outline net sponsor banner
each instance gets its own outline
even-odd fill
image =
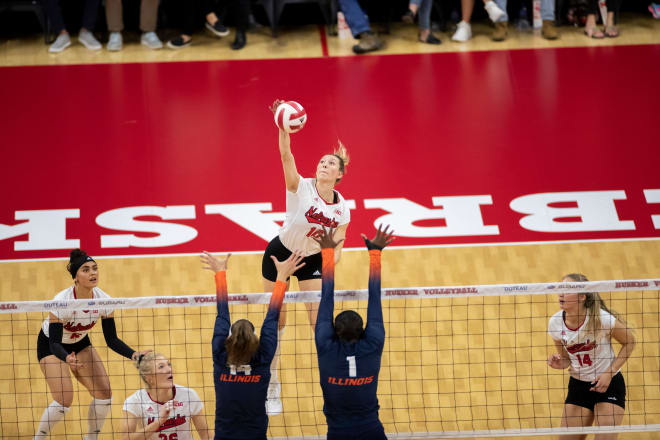
[[[352,217],[345,246],[362,247],[360,232],[370,234],[376,224],[391,224],[397,236],[395,246],[456,245],[626,239],[660,239],[660,175],[657,171],[658,143],[650,127],[656,126],[654,102],[645,112],[646,86],[660,76],[647,47],[608,48],[613,54],[607,58],[587,49],[536,52],[524,51],[377,57],[368,59],[346,58],[286,60],[286,69],[277,61],[214,62],[6,68],[0,70],[2,84],[30,83],[30,87],[7,87],[0,91],[1,146],[13,146],[2,151],[0,222],[0,261],[64,257],[76,246],[95,256],[170,254],[196,254],[203,250],[258,252],[276,235],[285,215],[285,193],[277,130],[267,106],[276,97],[295,99],[304,105],[310,118],[305,128],[291,138],[298,171],[305,177],[313,177],[319,160],[340,138],[348,147],[352,160],[338,189],[347,200]],[[575,65],[609,72],[621,65],[637,65],[636,78],[624,87],[602,85],[612,92],[606,97],[598,94],[591,75],[575,73]],[[599,109],[636,95],[635,112],[582,112],[575,105],[573,92],[558,85],[569,83],[588,94],[583,98]],[[555,80],[538,87],[538,77],[550,71]],[[439,71],[458,81],[437,81]],[[607,126],[625,126],[627,130],[613,133]],[[95,110],[81,113],[92,98]],[[443,112],[428,111],[442,103]],[[34,111],[33,102],[41,102],[40,111]],[[318,77],[330,86],[319,88]],[[299,72],[292,83],[289,72]]]
[[[381,289],[382,299],[422,299],[483,296],[500,296],[530,294],[544,294],[660,290],[660,279],[644,279],[640,280],[614,280],[585,282],[553,283],[509,284],[444,287],[425,287]],[[210,306],[216,304],[216,295],[185,295],[179,296],[139,297],[135,298],[115,298],[100,300],[86,300],[82,299],[66,301],[32,301],[0,302],[0,313],[48,312],[55,310],[86,310],[92,308],[119,309],[185,307],[194,306]],[[271,294],[262,292],[249,294],[229,294],[229,304],[269,304]],[[320,302],[322,292],[316,291],[308,292],[286,292],[284,303]],[[368,290],[339,290],[334,293],[336,301],[368,300]]]

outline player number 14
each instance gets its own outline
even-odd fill
[[[582,355],[576,354],[577,358],[580,365],[581,366],[586,366],[584,365],[590,366],[592,365],[592,361],[590,358],[589,354],[585,354],[581,356]]]

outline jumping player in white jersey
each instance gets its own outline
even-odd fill
[[[89,392],[92,398],[88,411],[88,430],[84,440],[96,440],[111,407],[111,390],[109,378],[101,359],[91,343],[87,334],[100,318],[106,343],[115,352],[129,359],[135,359],[140,355],[149,351],[136,352],[118,338],[112,309],[92,309],[88,310],[66,310],[51,312],[43,323],[37,342],[37,356],[54,401],[43,412],[34,440],[45,439],[56,424],[60,422],[73,402],[73,385],[69,371]],[[76,299],[99,299],[110,298],[108,294],[98,288],[98,270],[97,263],[83,251],[75,249],[70,252],[70,259],[67,269],[74,280],[74,285],[58,293],[53,299],[65,301]]]
[[[569,368],[570,377],[561,424],[562,427],[601,426],[614,426],[620,424],[624,416],[626,388],[623,376],[620,370],[631,354],[635,345],[634,333],[616,313],[608,309],[598,293],[574,293],[570,294],[559,294],[559,303],[561,310],[553,315],[549,321],[548,332],[553,339],[558,352],[551,355],[548,360],[548,366],[557,369]],[[583,274],[570,274],[563,277],[563,282],[584,282],[588,279]],[[582,440],[587,438],[586,434],[560,436],[561,439]],[[616,357],[611,344],[612,337],[622,345],[621,349]],[[597,440],[616,439],[617,434],[595,434]]]
[[[146,439],[181,440],[193,440],[192,430],[194,426],[201,440],[209,440],[213,438],[213,430],[209,429],[205,416],[202,412],[203,404],[197,393],[193,389],[174,384],[172,367],[169,360],[161,354],[152,352],[138,358],[135,362],[136,367],[146,387],[135,392],[125,400],[123,407],[123,415],[119,432],[122,440]]]
[[[298,172],[290,146],[290,135],[283,130],[279,130],[279,149],[284,172],[286,191],[286,218],[278,235],[268,244],[262,260],[262,271],[264,291],[272,293],[278,273],[270,256],[274,256],[280,261],[286,260],[295,250],[302,251],[305,265],[293,274],[297,279],[301,291],[321,291],[322,261],[320,245],[313,239],[321,234],[324,227],[336,230],[335,238],[342,243],[335,250],[335,264],[339,261],[343,244],[350,217],[350,212],[341,194],[334,189],[345,174],[349,159],[345,148],[341,143],[333,153],[322,156],[317,166],[315,178],[303,178]],[[277,366],[279,358],[280,342],[271,367],[271,383],[266,404],[268,415],[275,415],[282,412],[282,405],[279,397],[281,388],[277,376]],[[318,303],[307,303],[310,325],[314,328],[318,311]],[[281,311],[279,323],[278,342],[282,337],[286,321],[286,304]],[[281,101],[276,99],[271,108],[274,113]]]

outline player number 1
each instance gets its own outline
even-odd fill
[[[349,377],[355,377],[357,376],[357,372],[356,361],[355,356],[349,356],[345,358],[348,360],[349,368]]]

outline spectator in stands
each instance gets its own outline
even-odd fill
[[[339,0],[339,4],[341,9],[344,14],[347,23],[354,37],[360,40],[358,44],[353,46],[354,53],[361,54],[382,49],[383,43],[381,39],[371,31],[369,20],[367,16],[361,8],[357,0]]]
[[[52,31],[57,35],[55,42],[50,45],[49,52],[54,53],[60,53],[71,45],[71,40],[69,34],[66,29],[60,5],[60,0],[43,0],[43,3],[47,18],[50,22]],[[100,50],[102,47],[101,43],[96,39],[92,33],[95,25],[100,0],[85,0],[82,27],[79,33],[78,39],[88,50]]]
[[[550,40],[554,40],[559,38],[559,34],[554,24],[555,12],[555,0],[541,0],[541,8],[542,28],[541,33],[544,38]],[[508,30],[507,0],[495,0],[498,8],[502,10],[503,14],[495,23],[495,29],[491,37],[495,41],[503,41],[507,38]]]
[[[472,37],[472,32],[470,22],[475,3],[475,0],[461,0],[462,20],[458,23],[456,32],[452,36],[452,41],[462,42],[469,41]],[[493,0],[484,0],[484,7],[490,19],[495,23],[497,23],[505,13],[502,9],[501,10]]]
[[[159,0],[141,0],[140,19],[140,30],[142,31],[141,44],[151,49],[160,49],[164,46],[156,33],[158,6]],[[110,51],[117,51],[121,50],[123,46],[122,31],[124,27],[123,20],[123,15],[122,0],[106,0],[106,13],[108,28],[110,34],[107,49]]]
[[[589,12],[587,17],[587,21],[585,25],[585,35],[591,38],[600,39],[605,37],[614,38],[619,36],[619,33],[615,25],[615,16],[618,15],[619,9],[621,4],[621,0],[606,0],[607,14],[606,24],[602,32],[597,26],[597,15],[599,12],[598,0],[589,0]]]
[[[413,24],[415,17],[419,14],[418,18],[419,30],[419,41],[428,44],[440,44],[441,40],[434,36],[431,31],[431,13],[433,0],[410,0],[408,9],[401,19],[406,23]]]
[[[237,25],[237,30],[235,39],[231,46],[232,49],[237,50],[242,49],[246,44],[246,31],[248,27],[250,9],[249,0],[233,0],[230,5]],[[196,21],[197,6],[195,2],[184,0],[184,26],[182,34],[166,43],[170,49],[180,49],[189,46],[192,42],[192,35]],[[205,15],[205,27],[218,38],[229,35],[229,30],[225,27],[223,17],[226,10],[226,5],[223,1],[222,8],[223,10],[221,14],[212,0],[202,0],[201,4]]]
[[[648,8],[652,15],[655,19],[660,19],[660,3],[657,3],[654,2],[650,3]]]

